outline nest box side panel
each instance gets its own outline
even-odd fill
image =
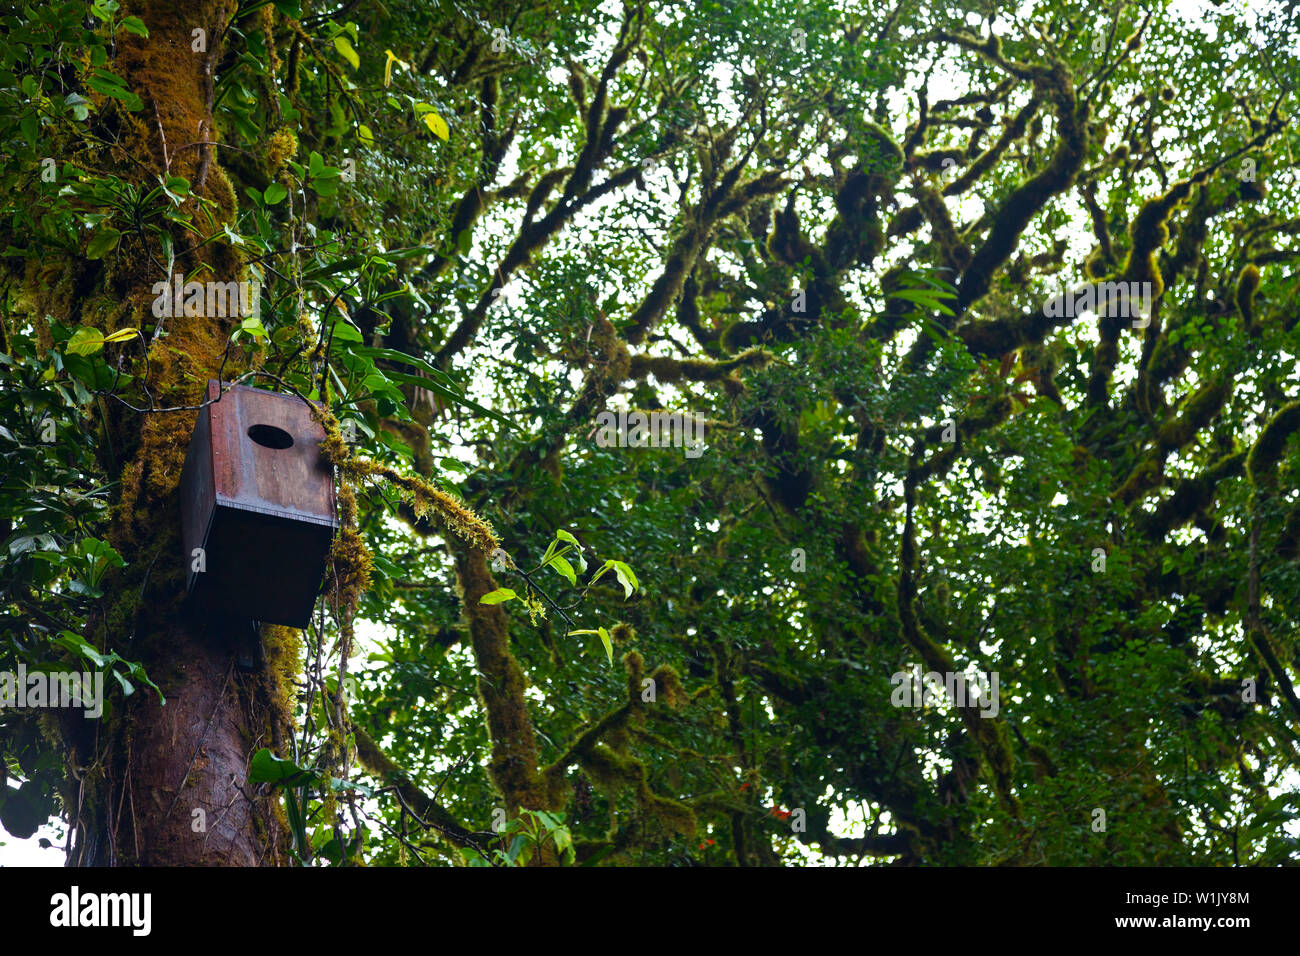
[[[219,505],[286,517],[336,528],[333,473],[322,459],[319,445],[326,435],[306,404],[296,397],[234,385],[211,409],[212,448],[216,498]]]
[[[239,616],[266,623],[297,627],[307,627],[320,589],[332,539],[332,529],[322,525],[233,508],[220,507],[209,536],[208,593],[206,607],[228,613],[237,610]]]
[[[185,563],[187,591],[193,591],[200,574],[194,570],[195,549],[206,549],[206,540],[215,509],[215,487],[211,449],[210,406],[198,410],[194,431],[188,447],[180,483],[183,554]],[[208,394],[209,399],[216,397],[210,383]]]

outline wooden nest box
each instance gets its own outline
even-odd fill
[[[296,627],[307,627],[322,583],[331,544],[338,526],[332,468],[323,459],[319,445],[326,435],[306,403],[299,397],[236,385],[221,394],[218,381],[208,381],[207,397],[212,403],[200,408],[181,477],[182,526],[188,590],[200,610],[211,614]]]

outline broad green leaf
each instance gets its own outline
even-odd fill
[[[281,184],[277,182],[272,182],[266,189],[263,195],[264,200],[267,205],[275,205],[285,199],[288,194],[287,189]]]
[[[54,642],[77,654],[81,655],[94,663],[96,667],[104,668],[106,661],[105,657],[82,637],[70,631],[61,631],[59,637],[54,639]]]
[[[355,354],[372,358],[379,358],[394,362],[410,365],[421,370],[444,384],[450,385],[454,383],[450,377],[424,360],[393,349],[373,347],[362,347],[350,349]]]
[[[121,236],[119,231],[111,227],[103,226],[95,233],[87,247],[87,259],[100,259],[117,246]]]
[[[351,65],[354,70],[359,69],[360,64],[359,57],[350,40],[345,36],[341,34],[334,38],[333,43],[336,50]]]
[[[267,332],[260,320],[256,317],[250,316],[241,321],[240,329],[252,335],[259,340],[267,338]]]
[[[276,757],[269,749],[261,748],[253,757],[250,763],[248,778],[248,783],[270,783],[276,786],[289,786],[310,785],[318,780],[318,775],[309,770],[299,767],[291,761]]]
[[[518,598],[516,592],[508,588],[500,588],[481,596],[480,603],[487,605],[496,605],[511,599]]]
[[[331,335],[334,341],[339,343],[364,342],[363,334],[349,322],[341,319],[333,323]]]
[[[65,352],[76,355],[91,355],[100,351],[104,343],[103,333],[97,329],[85,327],[78,327],[65,345]]]

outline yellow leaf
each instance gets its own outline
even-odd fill
[[[431,112],[426,112],[423,117],[425,123],[434,134],[446,142],[449,138],[449,127],[445,120],[440,117],[437,113]]]
[[[358,128],[358,136],[361,142],[367,146],[374,146],[374,138],[373,133],[368,126],[364,124],[360,124]]]
[[[105,343],[124,341],[135,337],[137,331],[133,328],[123,328],[115,331],[104,338]]]
[[[334,46],[337,52],[347,60],[354,70],[359,68],[359,57],[356,51],[347,37],[341,34],[334,38]]]
[[[392,65],[396,63],[409,71],[410,67],[409,64],[397,57],[390,49],[386,49],[386,58],[384,77],[384,86],[389,87],[391,80]]]

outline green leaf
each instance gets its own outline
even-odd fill
[[[502,414],[486,408],[438,382],[420,377],[403,373],[389,371],[384,373],[388,379],[404,384],[412,384],[429,390],[455,403],[472,409],[504,425],[514,431],[514,423],[508,418]]]
[[[625,591],[625,601],[639,587],[639,583],[631,568],[626,563],[619,561],[610,561],[612,566],[618,579],[623,586]]]
[[[64,99],[65,105],[71,109],[76,120],[83,121],[87,118],[91,105],[88,100],[76,93],[70,93]]]
[[[576,586],[576,575],[572,566],[565,558],[557,554],[550,558],[547,565],[553,568],[570,582],[571,585]]]
[[[437,369],[423,359],[392,349],[373,347],[362,347],[350,349],[354,354],[371,358],[378,358],[393,362],[410,365],[417,368],[445,384],[450,385],[453,380],[445,373]]]
[[[574,630],[569,632],[569,636],[573,636],[597,634],[600,638],[605,649],[610,664],[613,665],[613,652],[612,641],[608,632],[603,626],[595,630],[587,629]]]
[[[248,783],[270,783],[276,786],[298,786],[315,784],[319,776],[312,771],[299,767],[291,761],[275,757],[269,749],[262,748],[255,754],[250,763]]]
[[[595,583],[607,572],[613,569],[613,562],[608,560],[593,574],[588,583],[588,587],[594,586]]]
[[[104,656],[81,636],[65,629],[53,642],[91,661],[97,667],[101,668],[105,666],[106,660]]]
[[[336,50],[352,67],[354,70],[359,69],[360,64],[359,57],[350,40],[345,36],[341,34],[334,38],[333,43]]]
[[[267,332],[260,320],[253,316],[249,316],[241,321],[240,329],[252,335],[255,339],[262,340],[267,339]]]
[[[139,16],[127,16],[122,22],[122,27],[129,32],[144,38],[148,38],[149,34],[147,28]]]
[[[99,229],[92,238],[87,249],[87,258],[92,259],[100,259],[117,246],[121,236],[120,232],[113,228],[105,226]]]
[[[129,111],[139,110],[143,108],[143,103],[139,96],[128,89],[124,80],[109,71],[102,69],[97,69],[88,77],[87,82],[90,87],[103,95],[122,101]]]
[[[496,605],[501,603],[518,597],[514,590],[507,588],[499,588],[482,596],[480,600],[480,604],[491,605]]]
[[[267,205],[274,205],[284,200],[288,194],[287,189],[281,184],[277,182],[272,182],[266,189],[263,195],[264,200]]]
[[[75,355],[91,355],[97,353],[103,347],[104,339],[103,333],[96,329],[85,327],[78,327],[73,333],[65,346],[65,352]]]
[[[347,343],[364,342],[363,334],[347,321],[340,319],[335,322],[332,327],[331,335],[335,342]]]

